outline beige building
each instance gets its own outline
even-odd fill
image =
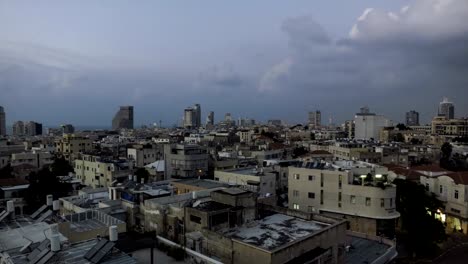
[[[71,161],[78,157],[78,153],[84,153],[93,150],[93,142],[91,139],[68,134],[65,134],[63,137],[55,142],[56,152],[63,154],[65,158]]]
[[[240,187],[247,190],[259,193],[261,195],[272,194],[276,194],[277,182],[277,173],[272,171],[271,172],[271,168],[261,168],[250,167],[246,168],[241,168],[223,171],[215,171],[214,176],[215,180],[221,182],[231,185]]]
[[[16,166],[26,164],[33,166],[40,169],[41,168],[47,165],[49,165],[53,163],[53,156],[52,154],[48,152],[43,152],[33,151],[31,152],[15,153],[11,155],[11,164],[13,167]]]
[[[468,134],[468,119],[452,119],[446,120],[444,116],[433,117],[435,118],[432,121],[432,131],[431,129],[432,134],[457,137],[455,136],[467,136]]]
[[[328,146],[328,151],[333,154],[333,155],[335,159],[346,160],[358,160],[361,152],[369,152],[368,148],[365,147],[362,143],[346,142],[335,142],[335,144],[333,145]]]
[[[87,155],[83,154],[80,158],[74,160],[74,169],[77,179],[81,180],[83,184],[94,188],[105,187],[110,186],[112,182],[126,177],[133,172],[133,168],[131,162],[124,160],[114,160],[110,158],[91,155]]]
[[[382,235],[393,238],[396,220],[400,215],[396,210],[395,205],[396,187],[387,182],[388,170],[384,167],[364,162],[352,161],[336,161],[332,163],[321,163],[317,161],[301,162],[296,166],[289,167],[288,186],[289,208],[309,212],[319,212],[326,215],[344,218],[349,221],[351,230],[372,235]]]
[[[166,179],[175,178],[195,178],[203,176],[207,173],[208,167],[208,155],[206,149],[202,147],[197,145],[187,144],[177,144],[173,145],[164,145],[165,176]]]
[[[151,146],[136,145],[131,148],[127,148],[127,158],[130,160],[134,161],[135,166],[138,167],[143,167],[156,161],[160,159],[162,155],[159,151]]]

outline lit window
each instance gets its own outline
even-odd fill
[[[298,210],[299,210],[299,205],[297,204],[293,204],[293,209]]]

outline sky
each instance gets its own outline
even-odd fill
[[[457,117],[468,117],[468,0],[315,0],[281,1],[277,0],[197,1],[139,1],[121,0],[45,1],[0,0],[0,103],[5,109],[8,125],[17,120],[34,120],[50,126],[64,124],[110,126],[112,118],[120,105],[133,105],[135,109],[135,124],[139,125],[162,121],[163,125],[170,126],[181,121],[183,109],[196,103],[201,104],[203,120],[209,111],[214,111],[217,122],[229,111],[235,117],[253,118],[258,120],[281,119],[291,123],[306,122],[308,110],[322,110],[322,123],[339,123],[352,118],[361,106],[365,106],[398,122],[402,122],[406,111],[413,110],[420,112],[421,123],[427,123],[436,114],[438,105],[444,95],[455,103]]]

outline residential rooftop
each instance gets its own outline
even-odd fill
[[[229,185],[218,181],[202,179],[183,179],[175,181],[175,183],[179,183],[182,184],[187,185],[209,189],[220,187],[229,187]]]
[[[266,250],[272,251],[279,247],[293,242],[314,234],[330,225],[328,224],[316,221],[306,221],[293,217],[282,214],[274,214],[263,219],[247,224],[244,226],[220,231],[223,235]]]

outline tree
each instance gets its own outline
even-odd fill
[[[148,182],[149,177],[150,175],[148,171],[144,168],[138,168],[135,173],[135,174],[137,177],[137,181],[140,182],[141,182],[141,179],[144,179],[144,182]]]
[[[55,158],[53,163],[50,166],[50,173],[54,176],[64,176],[68,175],[69,172],[73,172],[74,170],[73,168],[67,160],[63,157],[59,157]]]
[[[401,134],[403,133],[397,133],[395,136],[394,134],[393,141],[398,142],[405,142],[405,139],[403,135]]]
[[[402,225],[402,230],[406,232],[407,245],[409,251],[419,257],[429,256],[434,253],[437,248],[437,244],[445,240],[446,238],[444,225],[433,216],[438,209],[443,208],[443,204],[433,195],[426,194],[425,187],[417,183],[397,178],[394,182],[397,186],[396,208],[401,215],[400,220]]]
[[[451,156],[452,151],[452,147],[450,143],[446,142],[441,146],[442,158],[449,159]]]
[[[14,176],[12,174],[12,168],[10,164],[7,164],[6,166],[0,169],[0,178],[13,178]]]
[[[301,146],[302,147],[297,147],[293,149],[292,157],[294,158],[294,159],[299,157],[308,153],[308,151],[305,147]]]
[[[310,134],[310,138],[311,140],[315,140],[316,138],[315,133],[311,132]]]
[[[400,123],[396,125],[396,128],[401,131],[404,130],[410,130],[410,128],[405,125],[401,123]]]

